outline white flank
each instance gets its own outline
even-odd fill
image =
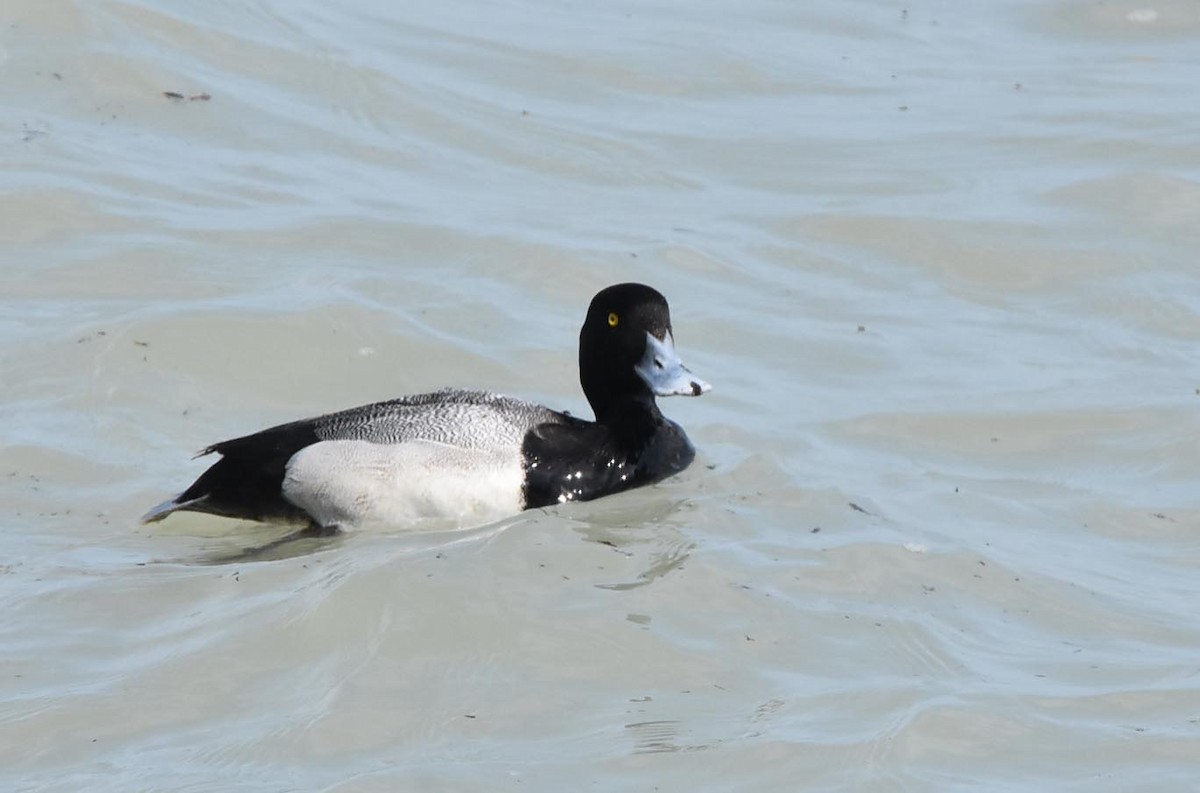
[[[488,450],[470,449],[429,441],[412,441],[396,444],[380,444],[364,441],[338,440],[318,442],[299,451],[288,463],[282,489],[285,498],[311,515],[320,525],[349,528],[372,524],[404,528],[431,521],[452,523],[457,526],[477,525],[518,513],[521,509],[522,466],[518,449]]]

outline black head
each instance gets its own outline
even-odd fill
[[[593,297],[580,333],[579,358],[580,382],[598,421],[604,421],[632,401],[654,402],[654,396],[675,394],[698,395],[711,388],[708,384],[692,375],[682,364],[675,353],[669,306],[662,294],[650,287],[635,283],[625,283],[608,287]]]

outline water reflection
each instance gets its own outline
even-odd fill
[[[250,562],[273,561],[311,554],[339,546],[346,540],[347,534],[337,529],[327,529],[323,527],[311,526],[292,531],[280,538],[258,545],[247,546],[238,551],[218,553],[208,558],[199,560],[201,564],[220,565]]]
[[[686,534],[670,525],[671,521],[690,508],[690,501],[660,499],[656,500],[637,498],[633,504],[628,505],[612,501],[605,503],[589,516],[590,520],[576,529],[586,541],[607,546],[630,561],[630,565],[640,569],[630,580],[595,584],[597,588],[618,591],[624,591],[642,587],[677,570],[688,560],[695,544]]]

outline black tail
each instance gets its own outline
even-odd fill
[[[282,485],[288,461],[299,450],[319,440],[308,422],[296,422],[266,430],[252,435],[218,443],[202,451],[199,456],[215,452],[222,456],[180,495],[153,508],[142,517],[142,523],[156,522],[177,511],[192,511],[239,519],[276,522],[307,522],[311,520],[307,514],[283,498]]]

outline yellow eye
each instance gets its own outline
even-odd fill
[[[608,323],[610,327],[616,327],[619,323],[619,316],[615,313],[610,313],[608,316]]]

